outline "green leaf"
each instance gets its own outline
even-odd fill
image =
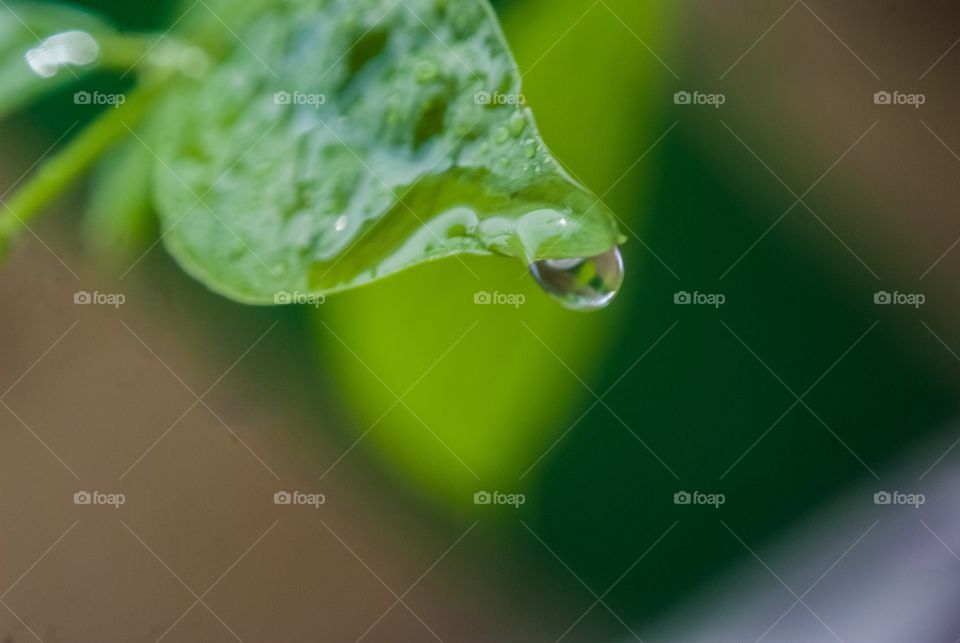
[[[154,190],[169,250],[187,270],[214,290],[245,303],[272,303],[280,290],[326,294],[359,286],[418,264],[463,253],[509,255],[528,263],[539,259],[598,255],[622,240],[611,212],[560,167],[540,138],[530,110],[523,105],[519,73],[487,0],[308,0],[271,7],[238,34],[239,44],[204,82],[182,87],[170,98],[161,120]],[[578,135],[589,136],[589,122]]]
[[[86,12],[55,5],[12,5],[2,4],[0,10],[0,117],[26,104],[38,96],[78,79],[96,67],[102,59],[102,40],[109,39],[115,34],[104,21]]]
[[[316,312],[317,359],[347,410],[347,444],[359,443],[340,466],[357,465],[363,452],[377,459],[402,484],[450,511],[473,515],[472,493],[482,489],[530,493],[531,506],[538,506],[539,480],[554,456],[569,446],[575,432],[597,430],[607,422],[629,442],[634,439],[601,407],[579,420],[595,400],[578,379],[603,394],[596,377],[610,353],[637,342],[628,338],[623,314],[582,315],[562,309],[512,262],[465,258],[469,271],[457,262],[424,266],[378,284],[340,295]],[[645,225],[654,163],[635,164],[665,127],[657,113],[661,68],[645,47],[668,53],[675,44],[682,8],[675,4],[609,0],[585,17],[583,0],[524,0],[503,13],[506,33],[517,46],[527,90],[545,130],[557,134],[558,150],[576,172],[602,187],[617,185],[610,200],[634,231]],[[475,291],[523,294],[527,299],[521,307],[473,305]],[[614,306],[622,311],[646,276],[637,270]],[[594,144],[581,143],[584,118],[595,124],[590,131]],[[634,426],[643,437],[650,427]],[[579,19],[577,28],[558,40]]]

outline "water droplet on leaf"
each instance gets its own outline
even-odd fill
[[[232,259],[237,259],[244,255],[246,251],[246,246],[242,240],[236,237],[234,240],[230,242],[228,251],[229,255]]]
[[[530,266],[531,272],[538,283],[544,290],[565,307],[573,310],[586,311],[599,309],[607,306],[617,294],[623,282],[624,270],[622,256],[617,246],[605,253],[596,257],[538,261]]]
[[[37,46],[29,50],[25,55],[26,62],[34,73],[43,78],[49,78],[55,76],[60,69],[67,66],[83,66],[91,64],[99,58],[100,48],[96,40],[88,33],[81,31],[69,31],[54,35],[46,39]]]
[[[427,83],[437,78],[438,70],[435,64],[429,61],[422,61],[416,66],[415,75],[417,82],[422,83]]]
[[[511,133],[514,137],[519,137],[524,131],[526,127],[526,119],[523,113],[518,111],[511,116],[510,124],[509,125]]]

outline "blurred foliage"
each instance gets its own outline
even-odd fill
[[[717,277],[764,232],[771,217],[790,204],[757,199],[755,194],[738,190],[728,168],[705,162],[694,129],[681,125],[665,141],[646,242],[682,279],[674,279],[654,257],[641,251],[630,257],[646,280],[629,282],[623,300],[626,331],[615,340],[619,349],[606,358],[595,390],[611,390],[606,402],[677,475],[677,479],[605,409],[597,406],[559,445],[546,465],[532,506],[540,511],[531,524],[569,566],[599,593],[616,581],[676,520],[680,523],[605,599],[626,619],[653,619],[734,561],[752,557],[719,520],[723,520],[754,549],[808,518],[825,499],[852,483],[875,479],[857,457],[881,476],[912,443],[931,433],[956,410],[950,391],[898,344],[893,326],[883,320],[818,383],[818,379],[879,319],[869,294],[852,301],[848,282],[817,263],[817,256],[792,254],[771,234],[722,282]],[[701,306],[673,306],[673,294],[679,290],[726,293],[727,303],[719,310]],[[679,490],[726,493],[723,508],[674,506],[673,494]],[[800,403],[777,422],[796,400],[777,377],[801,396],[816,382],[805,401],[827,427]],[[673,331],[618,383],[619,379],[665,330],[678,321]],[[557,577],[577,592],[580,587],[561,567]],[[589,398],[572,411],[573,418],[588,410]],[[726,323],[751,349],[744,348],[722,324]],[[603,622],[617,633],[621,627],[609,617]],[[773,375],[750,352],[752,349],[777,375]]]

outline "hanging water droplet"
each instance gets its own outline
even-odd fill
[[[605,253],[596,257],[538,261],[530,266],[531,273],[542,288],[562,305],[572,310],[585,311],[600,309],[607,306],[617,294],[623,282],[624,270],[622,256],[617,246]]]

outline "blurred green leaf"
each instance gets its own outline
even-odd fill
[[[167,107],[158,143],[162,162],[157,170],[155,192],[169,250],[190,273],[216,291],[242,302],[268,304],[283,290],[325,294],[353,288],[425,262],[461,254],[497,254],[518,257],[525,264],[541,259],[600,255],[621,240],[612,213],[559,166],[541,140],[521,90],[519,73],[486,0],[416,0],[397,4],[381,0],[320,2],[310,0],[270,7],[240,34],[243,43],[203,82],[180,89]]]

